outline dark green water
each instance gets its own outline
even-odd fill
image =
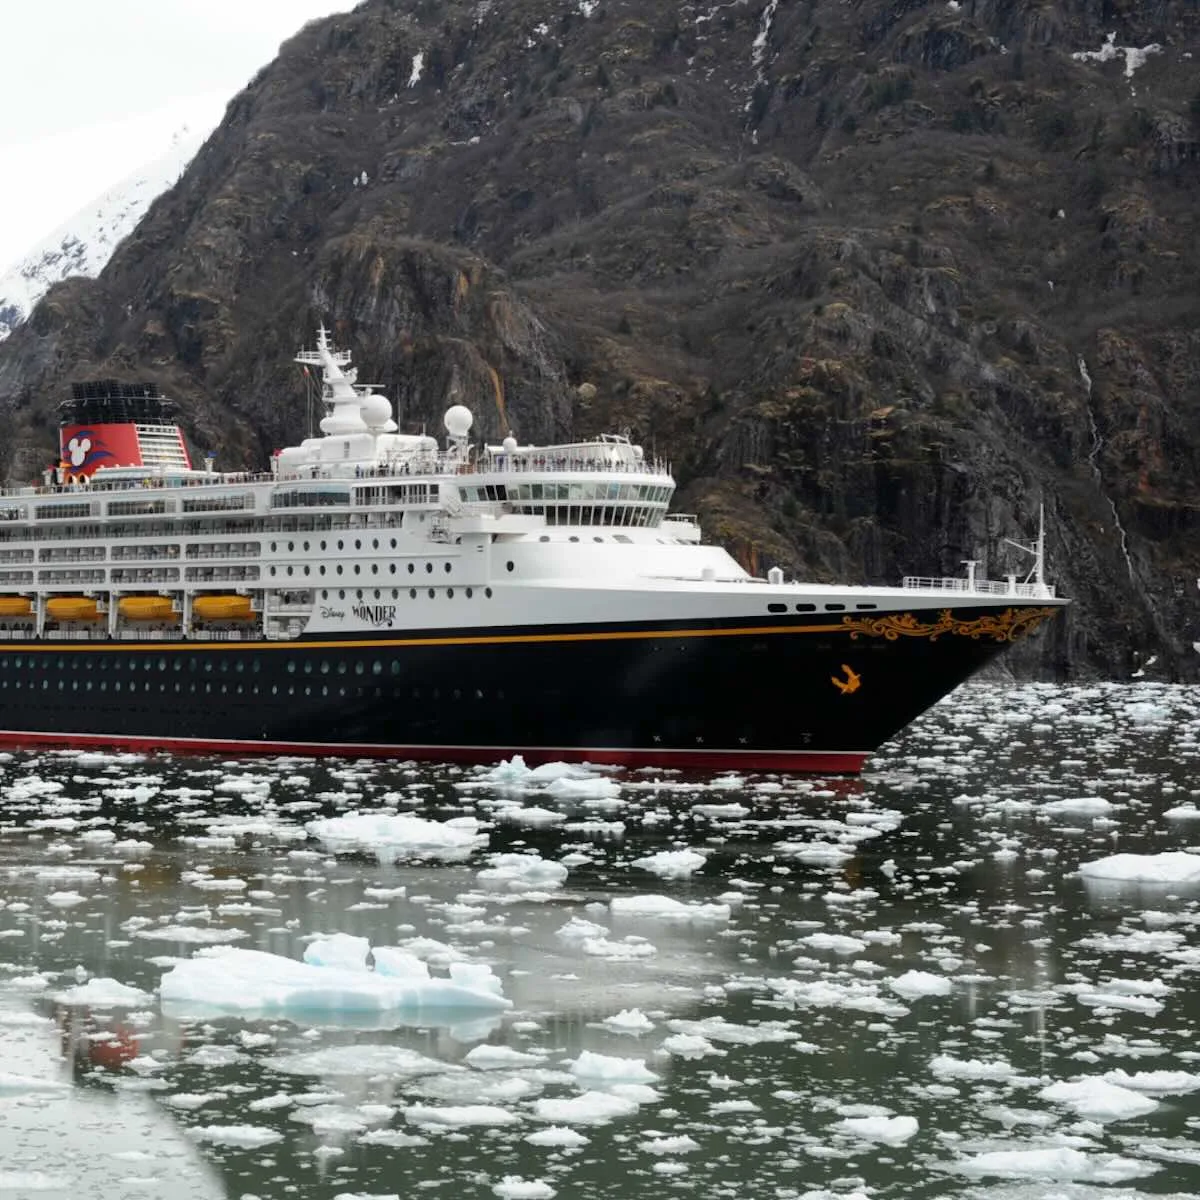
[[[490,784],[476,771],[394,764],[180,759],[91,754],[10,755],[0,767],[0,1197],[253,1196],[657,1197],[672,1193],[744,1198],[975,1196],[998,1200],[1200,1192],[1200,881],[1165,884],[1084,881],[1077,867],[1117,853],[1156,855],[1200,847],[1200,819],[1164,814],[1195,802],[1200,689],[1139,687],[964,689],[875,758],[861,784],[775,776],[686,778],[662,773],[614,773],[610,785]],[[411,949],[440,977],[451,960],[490,964],[513,1007],[498,1015],[463,1010],[357,1016],[335,1008],[229,1016],[214,991],[210,1010],[160,1004],[156,989],[174,961],[227,944],[299,959],[312,935],[341,932]],[[481,844],[459,862],[335,852],[304,829],[309,820],[357,811],[412,813],[434,821],[477,817]],[[521,852],[570,867],[561,886],[478,878],[494,854]],[[93,976],[143,990],[118,1007],[72,1003],[71,989]],[[687,849],[705,856],[694,874],[664,879],[634,861],[659,851]],[[617,912],[613,899],[657,895],[695,907],[670,919]],[[526,1059],[482,1061],[480,1045],[520,1051]],[[641,1015],[623,1032],[610,1019],[630,1009]],[[596,1121],[604,1102],[622,1111]]]

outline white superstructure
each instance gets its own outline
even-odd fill
[[[358,384],[347,352],[334,351],[323,328],[315,350],[298,354],[297,361],[320,369],[325,407],[320,434],[276,453],[269,474],[221,474],[181,466],[167,455],[138,466],[101,466],[88,477],[59,472],[50,486],[9,489],[0,498],[0,638],[285,640],[313,634],[734,618],[747,619],[785,612],[844,612],[994,605],[998,596],[1053,598],[1038,565],[1027,581],[913,580],[903,589],[785,583],[774,570],[768,580],[753,578],[722,548],[703,545],[695,518],[668,510],[676,486],[669,467],[619,435],[550,446],[521,445],[512,437],[479,448],[470,441],[471,412],[459,405],[446,412],[447,442],[397,432],[390,402],[371,385]]]

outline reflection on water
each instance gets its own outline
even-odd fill
[[[1116,853],[1157,854],[1200,846],[1200,822],[1187,819],[1200,726],[1200,691],[1147,686],[961,691],[877,757],[861,785],[796,778],[593,773],[589,778],[373,763],[226,762],[85,753],[4,756],[0,824],[0,1196],[398,1195],[441,1186],[484,1197],[656,1197],[663,1188],[711,1196],[965,1196],[1023,1200],[1120,1185],[1122,1195],[1190,1190],[1200,1170],[1198,882],[1153,885],[1082,880],[1077,866]],[[160,1004],[155,989],[175,962],[234,946],[299,959],[318,934],[348,933],[413,955],[436,981],[459,961],[490,965],[513,1008],[499,1013],[447,1007],[349,1012],[346,1002],[233,1015],[229,995]],[[412,813],[439,823],[477,817],[477,842],[458,853],[426,843],[413,861],[391,845],[319,842],[306,823],[355,811]]]

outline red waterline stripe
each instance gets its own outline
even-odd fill
[[[582,762],[633,767],[650,766],[701,769],[773,770],[819,774],[859,774],[868,753],[844,751],[741,750],[716,749],[691,750],[648,748],[643,749],[416,745],[410,746],[369,743],[336,743],[187,738],[154,738],[131,735],[81,734],[0,730],[0,745],[15,747],[118,749],[146,752],[247,755],[252,754],[388,758],[487,764],[519,754],[531,765],[551,761]]]

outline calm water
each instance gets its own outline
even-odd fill
[[[1200,689],[1140,686],[966,688],[877,756],[860,784],[789,777],[608,773],[565,783],[414,765],[51,753],[3,756],[0,780],[0,1196],[6,1197],[551,1197],[984,1197],[995,1200],[1200,1192],[1200,884],[1085,883],[1077,867],[1112,854],[1200,850],[1200,820],[1178,814],[1199,795]],[[333,1010],[237,1017],[158,1003],[156,987],[175,961],[230,944],[299,959],[314,934],[339,932],[413,950],[439,976],[453,960],[490,964],[514,1007],[498,1016],[461,1011],[359,1018]],[[410,812],[432,820],[478,817],[485,843],[458,862],[332,850],[305,830],[307,821],[354,812]],[[568,866],[566,881],[478,874],[512,851]],[[93,978],[144,990],[116,1007],[73,1004],[70,990]],[[638,860],[664,850],[694,850],[705,859],[693,873],[666,879]],[[613,899],[664,896],[689,906],[669,917],[620,912]]]

